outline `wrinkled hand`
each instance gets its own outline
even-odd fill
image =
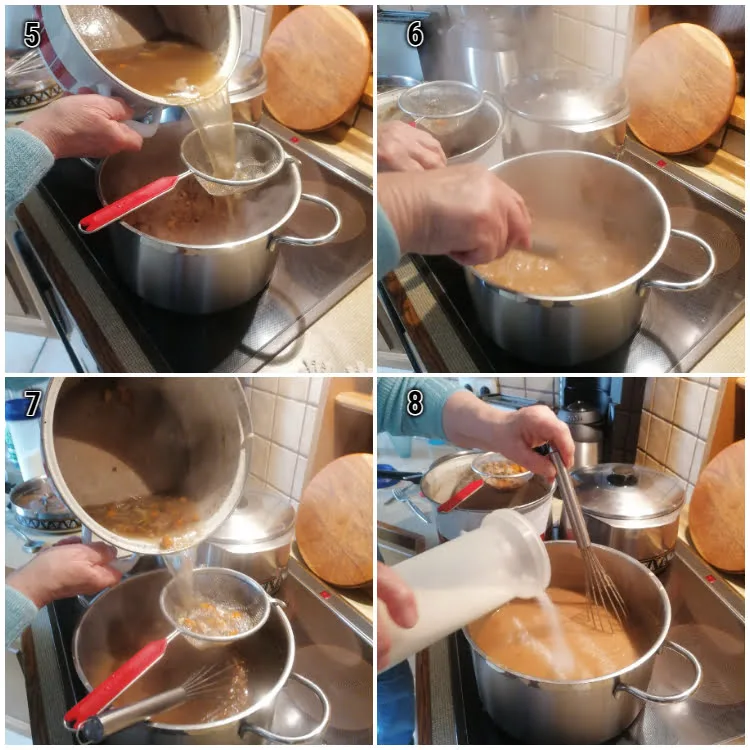
[[[94,594],[117,583],[122,577],[121,573],[108,565],[116,558],[116,548],[99,542],[86,545],[82,544],[80,538],[65,540],[39,553],[22,568],[10,575],[6,580],[7,584],[24,595],[40,608],[53,601],[81,594],[85,595]]]
[[[123,151],[139,151],[142,145],[142,137],[122,122],[132,118],[133,112],[121,99],[114,97],[105,97],[94,94],[81,94],[65,97],[53,102],[30,117],[19,127],[41,140],[50,150],[56,159],[74,157],[102,158]]]
[[[513,190],[487,170],[478,165],[461,165],[428,172],[392,173],[380,175],[378,185],[378,198],[396,233],[403,253],[447,254],[466,266],[486,263],[503,256],[512,247],[528,249],[530,245],[531,220],[523,199]]]
[[[426,132],[403,122],[391,121],[378,126],[377,159],[378,171],[418,171],[440,168],[447,166],[447,159],[440,144],[433,136]]]
[[[390,617],[397,626],[404,628],[410,628],[415,626],[418,618],[416,602],[413,592],[393,570],[382,563],[378,562],[377,571],[377,594],[379,603],[384,605]],[[377,638],[377,658],[379,671],[389,665],[389,657],[391,645],[391,639],[385,618],[380,618],[378,623]]]

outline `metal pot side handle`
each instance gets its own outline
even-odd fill
[[[707,270],[700,276],[688,282],[673,282],[662,280],[645,280],[640,283],[638,291],[648,288],[662,289],[672,291],[693,291],[705,285],[714,273],[716,266],[716,261],[715,254],[710,245],[701,238],[689,232],[672,228],[669,234],[694,242],[700,246],[707,256],[709,261]]]
[[[342,222],[341,214],[336,206],[322,197],[303,193],[300,197],[300,200],[305,200],[319,205],[327,209],[333,214],[335,221],[333,228],[323,235],[312,238],[305,238],[289,235],[285,235],[272,238],[269,244],[269,250],[273,253],[277,244],[281,243],[306,246],[315,246],[325,244],[334,238],[340,230]]]
[[[241,737],[247,731],[252,732],[260,737],[273,743],[290,745],[295,744],[302,744],[318,738],[326,729],[330,720],[330,704],[327,697],[320,687],[310,680],[292,671],[288,677],[295,680],[315,693],[323,706],[323,717],[317,726],[307,734],[294,737],[283,736],[258,726],[244,722],[240,730]]]
[[[108,564],[110,567],[114,568],[122,573],[127,573],[132,566],[139,557],[139,553],[133,553],[123,558],[116,558]],[[91,544],[93,540],[93,535],[91,530],[87,527],[82,525],[81,532],[81,539],[83,544]],[[105,544],[109,543],[103,541]]]
[[[681,655],[692,663],[695,673],[695,678],[692,684],[686,689],[679,693],[665,696],[655,695],[623,683],[618,684],[614,692],[623,691],[637,698],[644,701],[660,704],[669,704],[682,702],[692,695],[698,688],[702,680],[702,668],[696,657],[689,651],[685,648],[671,641],[666,640],[663,647],[670,649]]]

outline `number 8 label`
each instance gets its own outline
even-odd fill
[[[417,389],[415,389],[408,392],[407,397],[407,413],[409,416],[416,417],[420,416],[424,412],[423,395],[421,391]]]

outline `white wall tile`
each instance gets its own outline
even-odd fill
[[[642,450],[645,450],[647,446],[649,427],[651,419],[650,413],[644,411],[641,416],[639,427],[638,448]]]
[[[718,399],[718,391],[713,388],[709,388],[707,392],[698,434],[701,439],[706,440],[713,422],[714,412],[716,410]]]
[[[718,389],[724,384],[725,379],[721,377],[715,376],[711,376],[709,382],[711,386]]]
[[[524,388],[502,387],[502,393],[503,395],[522,398],[526,398],[526,391]]]
[[[307,468],[307,459],[301,456],[300,455],[297,459],[292,492],[292,498],[297,501],[299,501],[304,487],[304,481]]]
[[[315,433],[315,429],[318,411],[316,407],[308,405],[305,410],[305,415],[302,430],[299,451],[302,456],[309,457],[311,452]]]
[[[251,412],[253,423],[253,429],[256,434],[269,440],[273,438],[275,396],[268,392],[260,390],[255,390],[252,397],[251,406]]]
[[[676,427],[672,427],[666,465],[672,471],[681,478],[687,480],[690,474],[696,442],[695,436]]]
[[[621,34],[615,34],[614,49],[612,64],[612,75],[616,78],[622,78],[625,73],[630,54],[630,44],[627,37]]]
[[[550,377],[551,378],[526,378],[525,381],[526,388],[531,390],[552,392],[554,389],[554,378]]]
[[[671,422],[674,416],[675,407],[679,380],[673,377],[661,377],[656,379],[654,390],[653,402],[651,410],[653,413],[665,420]]]
[[[653,395],[655,383],[656,378],[650,377],[646,379],[646,383],[644,393],[644,409],[651,411],[653,403]]]
[[[525,389],[526,385],[526,379],[521,377],[522,378],[514,377],[504,377],[499,379],[501,393],[504,393],[507,388],[521,389],[521,390]]]
[[[647,453],[661,464],[665,464],[669,445],[670,427],[669,423],[653,415],[650,424],[647,445]]]
[[[253,388],[272,393],[276,393],[278,389],[278,378],[272,377],[273,378],[265,377],[257,377],[252,380]]]
[[[308,397],[308,402],[314,405],[318,405],[322,396],[323,388],[325,383],[324,378],[314,377],[309,379],[310,381]]]
[[[296,456],[292,451],[275,444],[271,444],[267,476],[269,484],[287,496],[291,495],[294,479],[294,469],[296,466]]]
[[[558,52],[574,62],[581,63],[585,63],[585,44],[584,25],[582,21],[563,15],[559,15],[557,21],[557,30],[556,43]]]
[[[680,379],[674,415],[674,424],[694,435],[698,434],[706,396],[707,386],[687,379]]]
[[[564,5],[562,6],[556,6],[557,11],[561,14],[568,17],[583,20],[586,18],[587,6],[573,5]]]
[[[278,395],[304,402],[307,399],[309,387],[309,378],[301,377],[283,377],[278,379]]]
[[[702,471],[705,452],[706,444],[703,440],[697,439],[690,472],[688,479],[692,484],[696,484],[701,471]]]
[[[273,441],[295,452],[299,449],[301,433],[305,415],[306,404],[279,396],[276,400],[274,412],[273,433]]]
[[[617,26],[617,18],[618,6],[612,5],[591,5],[586,7],[586,20],[591,24],[614,30]]]
[[[256,435],[253,439],[252,443],[251,458],[251,463],[250,470],[252,474],[259,478],[265,478],[267,474],[270,449],[271,443],[267,440]]]
[[[586,27],[585,36],[585,62],[587,66],[604,75],[611,76],[614,52],[615,35],[612,30],[590,25]]]
[[[619,5],[616,12],[616,28],[618,32],[626,35],[631,33],[634,20],[633,13],[633,6]]]

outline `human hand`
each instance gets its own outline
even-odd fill
[[[24,595],[40,608],[53,601],[81,594],[94,594],[117,583],[123,574],[109,565],[116,558],[116,549],[103,543],[82,544],[80,538],[65,540],[40,552],[25,566],[11,574],[6,580],[7,584]]]
[[[132,118],[134,112],[121,99],[90,94],[80,94],[64,97],[53,102],[30,117],[19,127],[39,139],[49,148],[55,158],[80,157],[102,158],[123,151],[139,151],[142,145],[142,137],[122,122]]]
[[[457,391],[447,399],[443,412],[443,423],[446,436],[450,442],[460,447],[498,452],[513,461],[551,481],[556,473],[551,461],[535,452],[534,448],[549,442],[559,451],[564,462],[568,467],[572,466],[575,447],[569,428],[547,406],[537,405],[510,412],[502,411],[486,403],[467,391]]]
[[[416,171],[440,168],[447,166],[447,159],[440,144],[433,136],[426,132],[403,122],[391,121],[378,126],[377,155],[378,171]]]
[[[429,172],[389,173],[379,177],[378,198],[398,237],[402,251],[423,254],[447,254],[465,266],[486,263],[502,256],[513,247],[530,249],[531,218],[523,200],[517,193],[487,170],[478,165],[460,165]]]
[[[416,602],[413,592],[391,568],[378,561],[377,572],[377,594],[379,602],[384,605],[392,621],[401,628],[410,628],[416,625],[418,618]],[[391,643],[391,639],[386,618],[379,618],[377,634],[377,658],[379,671],[388,666]]]

